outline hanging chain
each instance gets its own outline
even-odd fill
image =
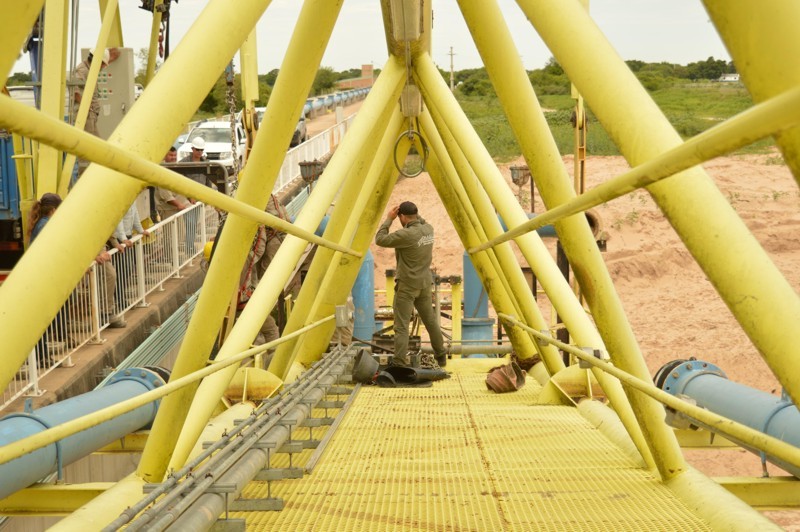
[[[231,151],[233,162],[234,176],[238,176],[240,170],[239,165],[238,143],[236,137],[236,117],[237,107],[234,80],[234,66],[232,60],[226,68],[226,79],[227,87],[226,98],[229,110],[231,138]],[[237,178],[233,183],[239,183]]]

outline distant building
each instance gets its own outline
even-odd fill
[[[339,90],[343,90],[359,88],[365,88],[372,87],[374,79],[373,65],[369,64],[367,65],[362,65],[361,70],[361,75],[360,77],[341,80],[336,83],[336,88]]]
[[[737,73],[723,73],[718,80],[720,82],[739,82],[740,80],[740,75]]]

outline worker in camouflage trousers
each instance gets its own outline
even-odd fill
[[[439,366],[446,366],[446,353],[438,320],[433,309],[431,290],[432,280],[431,267],[434,238],[433,227],[418,215],[418,208],[413,202],[406,201],[391,209],[376,234],[375,241],[378,246],[395,249],[397,265],[395,281],[396,285],[393,305],[394,319],[394,355],[391,363],[395,365],[408,366],[409,324],[415,307],[428,333]],[[402,228],[394,232],[388,233],[395,218],[399,218]]]

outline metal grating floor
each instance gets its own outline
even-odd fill
[[[312,474],[298,480],[274,481],[271,495],[285,499],[285,509],[279,512],[232,512],[231,517],[246,518],[247,530],[552,530],[564,531],[587,530],[710,530],[709,525],[698,518],[648,472],[635,468],[631,460],[570,407],[535,405],[540,388],[532,379],[517,393],[497,395],[485,390],[485,363],[479,372],[467,361],[452,364],[453,377],[430,388],[384,389],[364,386]],[[266,482],[251,482],[242,495],[249,498],[267,497]],[[302,466],[311,451],[294,456],[294,466]],[[284,456],[273,460],[273,467],[286,466]]]

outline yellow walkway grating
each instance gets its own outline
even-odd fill
[[[364,387],[313,472],[303,479],[274,482],[271,495],[285,499],[285,509],[280,512],[233,512],[230,517],[246,518],[248,530],[611,530],[711,530],[648,472],[636,468],[632,461],[570,407],[535,405],[540,388],[532,379],[518,393],[499,395],[486,391],[483,373],[455,372],[453,378],[422,389],[387,389]],[[242,495],[249,498],[267,497],[266,482],[251,482]],[[303,465],[308,452],[294,458],[294,466]],[[273,466],[285,466],[284,460],[273,460]]]

